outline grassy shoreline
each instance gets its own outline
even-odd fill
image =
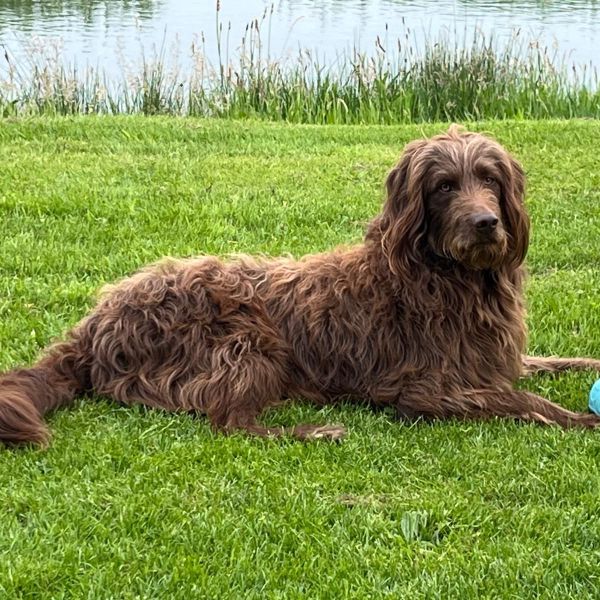
[[[599,556],[600,439],[597,434],[496,422],[404,425],[360,407],[315,408],[296,403],[268,413],[267,423],[345,422],[351,433],[341,446],[215,436],[204,420],[120,407],[100,399],[82,399],[73,409],[52,415],[53,444],[49,450],[0,451],[0,597],[178,598],[509,597],[594,598],[600,593]],[[408,140],[443,130],[447,125],[317,127],[257,122],[132,116],[6,119],[0,123],[0,287],[0,368],[28,362],[52,339],[84,315],[98,287],[165,255],[239,252],[301,255],[359,241],[366,222],[380,208],[384,175]],[[537,353],[600,356],[600,171],[594,151],[600,132],[600,121],[488,122],[469,125],[493,134],[521,160],[529,176],[528,204],[533,222],[528,293],[531,350]],[[537,378],[526,386],[568,407],[583,410],[593,373]]]
[[[122,65],[120,76],[109,78],[103,71],[91,68],[80,69],[65,62],[57,48],[30,50],[24,64],[19,64],[5,47],[0,66],[0,116],[102,114],[181,115],[221,118],[255,119],[318,124],[397,124],[492,119],[600,118],[600,88],[596,69],[589,65],[572,65],[554,49],[540,46],[517,30],[509,41],[501,45],[478,34],[470,39],[452,41],[449,37],[429,40],[417,48],[409,31],[392,41],[387,28],[369,53],[354,48],[337,56],[334,62],[323,61],[318,54],[304,48],[291,57],[268,56],[269,40],[264,39],[269,17],[266,9],[262,19],[250,22],[237,50],[229,49],[229,33],[225,34],[217,12],[218,64],[208,63],[203,38],[190,46],[188,65],[182,69],[178,54],[170,55],[164,44],[150,59],[143,55],[137,67]]]

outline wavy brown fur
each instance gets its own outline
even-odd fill
[[[224,431],[240,429],[259,435],[279,435],[285,430],[262,427],[256,420],[266,407],[288,397],[303,396],[321,404],[351,397],[394,408],[402,418],[487,418],[496,416],[568,426],[597,427],[599,417],[571,412],[534,394],[513,389],[513,384],[523,373],[568,368],[600,368],[600,361],[588,359],[539,359],[522,356],[526,337],[522,291],[522,265],[528,246],[528,218],[523,205],[524,177],[521,168],[498,144],[485,137],[451,128],[447,134],[411,143],[387,180],[387,198],[382,213],[371,222],[363,245],[295,260],[256,260],[248,257],[225,263],[213,257],[159,263],[108,289],[92,313],[71,331],[67,340],[51,348],[43,359],[31,368],[14,370],[0,377],[0,439],[6,443],[47,442],[49,435],[42,418],[49,410],[68,403],[78,393],[90,390],[128,404],[139,403],[168,410],[205,413],[214,427]],[[299,425],[290,432],[300,438],[338,438],[345,432],[340,426]]]

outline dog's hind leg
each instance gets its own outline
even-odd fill
[[[192,394],[195,385],[200,386],[203,399],[203,409],[214,428],[227,433],[243,431],[256,436],[271,437],[290,436],[304,440],[318,439],[337,440],[345,435],[345,429],[337,425],[318,425],[306,424],[288,428],[282,427],[268,427],[258,424],[257,419],[266,407],[280,403],[287,390],[288,366],[285,351],[269,344],[267,348],[258,346],[255,340],[237,338],[221,345],[213,351],[213,366],[210,377],[199,378],[197,382],[190,382],[187,387]]]
[[[527,376],[539,373],[554,373],[572,370],[576,371],[587,370],[594,370],[600,372],[600,360],[588,358],[571,358],[549,357],[538,357],[523,355],[523,376]]]

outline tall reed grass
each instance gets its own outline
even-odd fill
[[[0,114],[4,116],[34,114],[161,114],[280,120],[299,123],[397,123],[479,119],[600,117],[600,91],[597,72],[589,66],[570,66],[554,52],[527,40],[516,30],[510,42],[501,46],[480,34],[461,43],[445,38],[429,41],[421,49],[411,42],[410,29],[390,44],[388,26],[382,38],[377,38],[372,52],[363,52],[356,48],[337,56],[335,62],[323,63],[312,50],[299,50],[295,56],[277,59],[270,55],[270,8],[246,26],[239,48],[233,53],[230,47],[230,25],[225,28],[216,12],[217,65],[210,64],[206,59],[204,35],[190,47],[191,67],[184,73],[176,56],[167,55],[165,43],[149,60],[143,54],[138,70],[125,69],[118,80],[108,78],[101,70],[64,65],[57,51],[49,56],[32,49],[25,64],[18,64],[5,48],[0,79]]]

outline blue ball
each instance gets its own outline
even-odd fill
[[[589,400],[589,407],[592,412],[600,416],[600,378],[593,385],[590,391]]]

